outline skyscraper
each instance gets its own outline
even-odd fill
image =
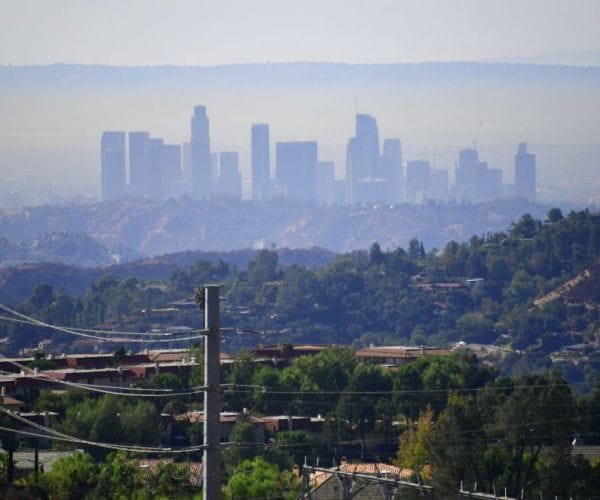
[[[297,142],[282,142],[276,143],[276,180],[283,195],[293,199],[306,201],[316,199],[316,172],[318,149],[317,142],[307,141],[299,141]]]
[[[164,161],[163,152],[164,154],[164,142],[162,138],[149,138],[149,157],[148,166],[145,177],[145,195],[151,198],[162,199],[164,186],[162,180],[162,176]]]
[[[107,131],[102,134],[101,141],[101,197],[103,201],[113,200],[122,196],[126,182],[125,131]]]
[[[459,160],[456,175],[455,183],[460,196],[468,198],[472,198],[477,166],[479,163],[478,151],[474,149],[464,149],[459,152]]]
[[[242,190],[241,177],[238,162],[238,152],[222,152],[219,156],[219,176],[218,191],[221,193],[228,194],[241,199]]]
[[[424,197],[430,192],[431,172],[431,166],[429,162],[424,160],[407,161],[407,173],[406,177],[407,197],[410,201],[422,201]]]
[[[350,203],[376,201],[382,201],[380,200],[363,199],[371,192],[380,192],[377,190],[370,189],[365,189],[365,185],[372,181],[383,179],[380,164],[380,159],[379,140],[377,122],[372,116],[363,114],[356,114],[355,137],[350,139],[347,146],[346,165],[346,175],[348,186],[348,196]],[[360,191],[362,195],[358,196],[358,183],[361,183]]]
[[[181,146],[178,144],[163,144],[161,172],[162,194],[163,199],[174,195],[173,185],[182,179],[182,161]]]
[[[335,162],[325,161],[323,162],[317,162],[316,173],[316,198],[318,202],[327,205],[333,205],[336,201],[335,170]]]
[[[209,120],[206,113],[206,107],[201,105],[194,106],[194,113],[191,119],[191,138],[190,142],[191,154],[191,170],[192,192],[194,196],[201,197],[209,196],[212,177],[211,168],[210,149]]]
[[[378,178],[382,177],[379,170],[380,158],[379,139],[377,122],[372,116],[363,114],[356,114],[356,123],[355,134],[360,148],[364,149],[364,159],[366,163],[365,167],[366,173],[365,177]]]
[[[146,176],[148,175],[149,155],[149,133],[144,131],[138,131],[134,132],[130,132],[128,136],[129,144],[129,183],[130,189],[133,194],[140,195],[146,194]]]
[[[534,201],[536,196],[536,159],[535,154],[527,153],[527,145],[524,143],[520,143],[515,158],[515,194],[528,200]]]
[[[269,128],[268,124],[261,123],[251,125],[251,165],[252,199],[266,199],[271,195],[270,164]]]
[[[391,197],[390,201],[396,203],[400,202],[404,200],[404,177],[402,161],[402,152],[401,141],[398,139],[385,139],[383,143],[383,151],[381,159],[381,177],[391,180]]]

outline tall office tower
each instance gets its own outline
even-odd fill
[[[292,199],[304,201],[313,200],[316,198],[316,172],[318,149],[317,142],[307,141],[299,141],[297,142],[282,142],[276,143],[276,181],[283,195]]]
[[[194,113],[191,119],[191,138],[190,142],[191,154],[191,170],[192,192],[194,196],[201,197],[207,197],[210,193],[210,186],[212,178],[210,151],[209,122],[206,112],[206,106],[199,105],[194,107]]]
[[[129,186],[132,193],[143,196],[145,193],[147,171],[149,162],[149,133],[144,131],[139,131],[135,132],[130,132],[128,136],[129,146]]]
[[[380,154],[378,129],[376,120],[371,115],[360,114],[356,114],[356,128],[355,132],[357,141],[360,145],[359,147],[364,148],[364,158],[367,162],[366,167],[367,177],[376,178],[381,178],[380,165]]]
[[[210,192],[217,192],[218,190],[214,184],[218,181],[219,175],[219,153],[211,153],[210,157],[211,185]]]
[[[114,200],[122,196],[126,182],[126,164],[125,141],[125,132],[121,131],[107,131],[102,134],[101,141],[101,195],[102,201]]]
[[[431,169],[429,192],[435,198],[439,200],[444,200],[448,199],[449,191],[448,170],[442,168],[442,169]]]
[[[473,176],[472,189],[472,198],[476,200],[489,199],[489,180],[488,176],[489,172],[488,163],[486,162],[479,162],[475,167]]]
[[[528,200],[534,201],[536,196],[536,159],[535,154],[527,153],[527,145],[524,143],[520,143],[515,158],[515,192],[516,196],[522,197]]]
[[[361,161],[360,152],[356,138],[353,137],[348,140],[346,151],[346,171],[347,193],[347,201],[352,204],[357,202],[357,181],[366,177],[365,161]]]
[[[488,194],[491,199],[496,199],[501,197],[503,193],[503,175],[501,169],[493,168],[488,169]]]
[[[251,167],[252,199],[267,199],[271,194],[270,163],[269,127],[268,124],[261,123],[251,125]]]
[[[391,184],[390,201],[394,203],[402,202],[404,199],[404,176],[402,162],[402,154],[401,141],[398,139],[385,139],[383,143],[383,151],[381,159],[381,176],[386,179],[391,179]]]
[[[335,169],[334,162],[327,161],[325,162],[317,162],[316,171],[316,198],[319,203],[327,205],[333,205],[336,201]]]
[[[343,180],[334,180],[335,190],[335,204],[341,206],[348,205],[348,187],[347,182],[344,178]]]
[[[382,201],[380,200],[365,200],[364,180],[369,179],[373,180],[382,178],[382,174],[380,166],[380,158],[378,128],[376,120],[369,115],[361,114],[356,114],[356,122],[355,137],[350,139],[347,146],[346,165],[349,199],[350,203],[374,201]],[[359,197],[357,193],[359,180],[361,184],[360,190],[362,194]],[[370,188],[365,192],[372,192]]]
[[[174,190],[174,184],[182,179],[182,163],[181,146],[177,144],[164,144],[162,150],[161,179],[162,186],[161,191],[162,198],[167,198],[178,194],[177,190]]]
[[[239,170],[238,156],[238,152],[222,152],[219,156],[219,173],[218,192],[230,195],[241,199],[242,191],[241,174]]]
[[[431,167],[429,162],[424,160],[415,160],[407,162],[406,181],[407,195],[408,201],[418,202],[423,200],[430,191],[431,175]]]
[[[455,183],[461,196],[470,198],[473,194],[474,179],[477,166],[479,162],[479,158],[477,150],[473,149],[464,149],[459,152],[459,161],[456,173]]]
[[[182,176],[183,180],[191,182],[191,146],[190,142],[183,142],[181,150],[182,158]]]
[[[156,199],[162,199],[164,195],[163,192],[162,175],[164,160],[163,156],[164,142],[162,138],[149,138],[149,158],[147,172],[145,176],[144,190],[146,196]]]

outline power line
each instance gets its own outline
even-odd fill
[[[67,440],[76,443],[103,448],[127,451],[149,453],[187,453],[204,449],[203,445],[194,446],[182,448],[172,448],[152,447],[133,445],[123,445],[86,440],[65,434],[55,430],[36,423],[12,412],[0,404],[0,411],[21,422],[50,434],[52,436],[43,436],[46,438],[58,437],[62,440]],[[16,428],[13,432],[20,432]]]
[[[159,334],[162,337],[170,337],[168,338],[149,339],[125,338],[114,338],[86,333],[75,328],[71,327],[56,326],[29,316],[12,309],[4,305],[0,304],[0,308],[22,319],[22,322],[15,319],[6,318],[10,321],[19,322],[49,329],[72,335],[115,343],[157,343],[183,341],[189,341],[203,338],[207,332],[204,330],[196,330],[189,332],[178,334],[167,332]],[[147,336],[156,335],[151,332],[147,332]],[[140,335],[140,332],[133,332],[134,335]],[[98,330],[105,334],[110,332]],[[120,335],[126,335],[125,332]]]
[[[85,390],[102,393],[125,396],[158,398],[165,397],[182,397],[202,393],[206,390],[206,386],[195,386],[190,388],[172,389],[162,389],[110,386],[91,384],[85,384],[66,381],[52,376],[47,373],[40,373],[22,364],[4,357],[0,354],[0,360],[3,359],[7,362],[27,372],[30,377]],[[226,388],[232,391],[232,384],[220,384],[220,388]],[[122,391],[133,391],[146,392],[148,393],[130,394]],[[5,372],[13,375],[10,372]]]
[[[549,385],[539,384],[533,384],[519,385],[496,387],[490,386],[474,388],[461,388],[429,389],[399,390],[392,389],[388,390],[371,390],[357,391],[341,389],[339,390],[291,390],[266,389],[265,394],[280,394],[284,395],[288,394],[301,395],[383,395],[410,394],[450,393],[494,391],[505,391],[519,389],[536,388],[541,389],[568,386],[584,385],[588,382],[578,382],[570,383],[566,382],[562,383]],[[260,386],[255,387],[260,388]]]

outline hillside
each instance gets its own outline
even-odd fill
[[[227,252],[214,252],[190,251],[159,256],[151,259],[141,259],[133,262],[88,268],[84,268],[57,263],[30,263],[0,268],[0,300],[5,303],[15,305],[25,300],[39,283],[46,283],[58,290],[77,295],[83,294],[95,282],[107,274],[118,280],[133,277],[144,280],[168,280],[177,269],[187,269],[199,260],[214,262],[221,260],[244,270],[250,261],[256,257],[258,250],[246,249]],[[306,249],[289,249],[283,248],[277,250],[282,267],[297,265],[312,269],[327,265],[336,255],[332,252],[318,248]]]
[[[202,201],[183,198],[160,203],[144,200],[129,200],[118,203],[66,206],[43,206],[0,212],[0,236],[12,241],[35,239],[52,232],[63,232],[83,234],[110,249],[115,259],[130,260],[131,255],[154,256],[191,250],[228,251],[246,248],[267,248],[274,244],[281,248],[325,248],[335,252],[344,252],[367,248],[377,240],[383,249],[407,245],[410,239],[416,237],[429,248],[441,248],[450,240],[462,241],[474,234],[480,235],[503,230],[523,213],[528,212],[537,217],[543,216],[550,207],[521,200],[507,199],[484,203],[438,204],[361,207],[325,207],[312,204],[299,204],[278,200],[258,202],[221,198]],[[50,253],[46,261],[54,261]]]
[[[544,296],[535,300],[534,303],[537,307],[542,307],[558,299],[575,304],[586,304],[598,306],[600,298],[600,287],[599,283],[600,275],[600,263],[596,263],[590,269],[586,269]]]
[[[415,238],[404,248],[385,250],[375,243],[369,249],[334,256],[321,250],[289,251],[289,255],[268,250],[213,254],[186,253],[119,266],[80,270],[57,266],[38,269],[25,266],[4,271],[4,301],[10,286],[14,290],[11,303],[33,291],[19,307],[28,314],[60,324],[140,331],[177,325],[200,329],[202,321],[195,307],[189,308],[198,285],[222,282],[222,324],[261,334],[226,335],[222,347],[229,353],[264,342],[319,343],[453,346],[458,343],[482,345],[498,368],[505,374],[522,374],[535,370],[557,368],[570,380],[588,388],[600,369],[597,309],[585,305],[597,304],[598,262],[600,255],[600,215],[582,211],[563,216],[559,209],[551,209],[545,222],[525,213],[503,232],[474,236],[461,243],[452,240],[437,253]],[[15,351],[50,336],[55,351],[79,348],[69,336],[27,327],[0,325],[9,341],[3,348]],[[78,296],[63,293],[59,288],[77,285]],[[45,281],[55,284],[35,286]],[[548,300],[555,296],[566,300]]]

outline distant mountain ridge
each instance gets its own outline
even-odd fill
[[[443,77],[455,80],[478,79],[495,79],[521,81],[562,78],[600,78],[600,67],[587,67],[519,62],[441,62],[377,64],[322,63],[306,62],[237,64],[214,66],[128,66],[57,64],[42,66],[0,66],[0,86],[25,85],[29,87],[53,85],[63,88],[105,85],[133,86],[145,83],[155,85],[177,81],[178,85],[207,85],[212,83],[237,84],[242,81],[246,84],[304,84],[349,81],[347,82],[382,80],[402,82],[410,81],[433,80]]]

